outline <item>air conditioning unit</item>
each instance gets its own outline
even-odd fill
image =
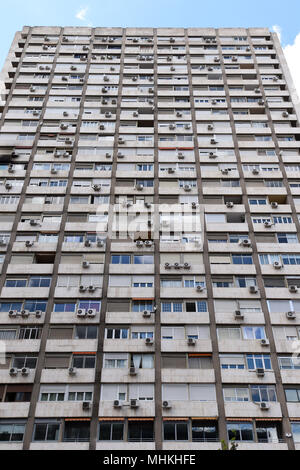
[[[145,242],[145,246],[148,247],[152,247],[153,243],[152,241],[148,240],[146,241]]]
[[[112,113],[110,112],[105,112],[105,117],[108,118],[112,117]]]
[[[90,410],[91,408],[91,402],[87,401],[83,401],[85,402],[82,402],[82,409],[86,411]]]
[[[146,309],[143,313],[143,317],[146,318],[150,318],[151,316],[151,311],[147,311]]]
[[[85,240],[84,245],[86,247],[90,247],[91,245],[91,244],[90,240]]]
[[[227,175],[229,171],[227,168],[225,168],[221,170],[221,173]]]
[[[272,202],[271,205],[271,207],[275,209],[276,208],[278,208],[278,203],[276,202]]]
[[[95,292],[96,291],[96,287],[92,285],[91,284],[88,288],[89,292]]]
[[[54,168],[51,168],[51,174],[57,174],[58,170]]]
[[[185,157],[183,153],[182,152],[178,152],[177,157],[179,159],[183,160]]]
[[[87,312],[87,317],[92,318],[94,318],[95,317],[97,312],[96,309],[88,309]]]
[[[145,344],[148,345],[153,345],[153,339],[151,338],[146,338],[145,340]]]
[[[193,338],[188,338],[187,343],[189,346],[194,346],[196,344],[196,340]]]
[[[9,317],[12,318],[16,318],[18,314],[18,311],[14,310],[10,310],[8,313]]]
[[[239,320],[243,320],[244,319],[244,315],[242,314],[240,310],[236,310],[235,313],[235,319]]]
[[[104,244],[103,240],[97,240],[97,247],[103,247],[104,245]]]
[[[31,247],[35,244],[33,243],[35,242],[27,240],[25,243],[25,246],[27,247]]]
[[[261,339],[260,342],[262,346],[269,346],[269,344],[270,344],[268,339]]]
[[[244,239],[242,240],[241,240],[239,244],[245,247],[251,247],[251,243],[249,239]]]
[[[257,376],[259,377],[263,377],[265,374],[265,370],[262,368],[257,368],[256,371]]]
[[[146,208],[150,209],[151,207],[151,203],[145,202],[144,204]]]
[[[187,262],[185,262],[183,266],[185,270],[186,269],[190,269],[191,268],[191,264]]]
[[[267,228],[271,228],[272,226],[273,225],[271,221],[266,221],[265,223],[264,221],[264,226]]]
[[[18,369],[16,368],[11,368],[9,371],[10,376],[16,376],[18,373]]]
[[[162,405],[164,409],[170,409],[172,406],[170,402],[168,401],[163,401]]]
[[[3,238],[1,239],[0,240],[0,246],[6,246],[7,244],[7,240]]]
[[[172,174],[176,172],[175,171],[174,168],[168,168],[168,174]]]
[[[294,319],[296,318],[296,314],[295,311],[290,311],[286,313],[287,320],[288,319]]]
[[[203,292],[204,288],[204,287],[200,285],[196,287],[196,291],[199,292]]]
[[[140,240],[136,241],[136,246],[139,247],[143,247],[144,246],[144,242]]]
[[[174,262],[174,268],[177,269],[181,269],[181,267],[180,263],[176,262],[175,264]]]
[[[259,174],[259,169],[255,168],[252,170],[252,173],[256,175]]]
[[[263,410],[269,410],[270,406],[269,404],[265,402],[261,402],[260,405],[260,409]]]
[[[22,376],[28,376],[30,372],[30,369],[25,367],[21,369],[21,372]]]
[[[264,105],[264,100],[260,99],[259,101],[258,99],[258,104],[260,105]]]
[[[37,310],[35,313],[36,318],[41,318],[43,312],[41,310]]]
[[[169,263],[165,263],[164,267],[166,268],[164,269],[171,269],[172,265]]]
[[[40,223],[36,220],[32,219],[31,221],[30,219],[30,225],[32,226],[36,226]]]
[[[257,286],[250,286],[249,288],[249,292],[253,294],[259,293],[258,292],[258,290]]]
[[[276,261],[273,263],[273,267],[276,269],[281,269],[282,267],[282,265],[280,261]]]
[[[101,191],[101,185],[95,184],[93,186],[92,184],[92,189],[97,192]]]
[[[135,189],[139,191],[142,191],[144,188],[145,187],[141,184],[136,184]]]
[[[139,115],[138,111],[134,111],[133,113],[133,117],[139,117]]]
[[[290,285],[289,287],[289,291],[292,293],[296,293],[298,291],[298,287],[295,285]]]
[[[87,287],[83,285],[80,285],[79,290],[81,292],[85,292],[87,289]]]
[[[90,264],[88,261],[83,261],[82,263],[82,267],[85,268],[89,268]]]
[[[133,408],[137,408],[139,407],[138,400],[134,399],[131,399],[130,402],[130,407]]]
[[[184,185],[183,189],[185,189],[183,190],[187,192],[191,191],[192,188],[191,185]]]
[[[130,367],[129,371],[129,375],[133,376],[137,375],[137,372],[135,367]]]
[[[8,189],[6,190],[11,189],[12,189],[12,184],[8,182],[6,182],[5,185],[5,189]]]
[[[63,114],[64,117],[68,117],[69,115],[70,114],[66,111],[64,111]]]
[[[209,152],[209,158],[213,159],[211,158],[217,158],[217,155],[213,152]]]
[[[77,373],[77,368],[73,367],[70,367],[68,370],[69,375],[76,375]]]
[[[21,312],[21,316],[24,318],[28,318],[30,314],[29,310],[22,310]]]
[[[226,203],[226,207],[229,208],[233,208],[234,207],[234,203],[230,201]]]
[[[282,112],[282,117],[288,118],[289,117],[289,113],[287,111],[283,111],[285,112]]]
[[[114,400],[113,404],[114,408],[120,408],[121,406],[121,404],[119,400]]]
[[[176,114],[177,117],[182,117],[182,112],[177,111]]]
[[[172,124],[170,124],[169,127],[170,130],[175,130],[176,129],[176,125]]]

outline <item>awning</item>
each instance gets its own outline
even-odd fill
[[[65,418],[65,422],[69,421],[76,422],[83,421],[87,421],[85,422],[91,421],[91,418]]]
[[[193,417],[190,419],[195,420],[202,420],[213,421],[218,420],[218,417],[214,416],[215,417]]]
[[[96,352],[74,352],[71,354],[76,355],[96,355]]]
[[[150,418],[128,418],[128,421],[132,421],[130,422],[135,421],[135,422],[138,421],[146,421],[150,422],[149,421],[153,422],[154,421],[154,417]]]
[[[104,418],[105,417],[97,419],[100,421],[123,421],[126,419],[122,417],[118,418],[113,417],[113,418],[106,417]]]
[[[179,417],[180,418],[176,417],[178,418],[172,417],[163,417],[163,421],[188,421],[189,418],[185,418]]]
[[[226,421],[235,422],[252,422],[253,420],[253,418],[226,418]]]

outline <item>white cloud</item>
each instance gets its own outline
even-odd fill
[[[87,21],[87,17],[86,16],[89,9],[90,8],[86,6],[86,7],[81,8],[76,14],[76,18],[80,20],[81,21]]]
[[[278,25],[274,25],[273,24],[272,29],[275,33],[277,33],[279,40],[281,43],[282,33],[282,28]]]
[[[292,76],[299,98],[300,96],[300,63],[299,59],[300,55],[300,32],[296,37],[293,44],[291,45],[289,44],[283,48],[284,54]]]

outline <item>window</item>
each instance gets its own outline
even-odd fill
[[[276,395],[276,391],[275,386],[267,385],[252,385],[250,386],[252,401],[255,402],[273,402],[277,401]]]
[[[124,422],[122,421],[117,421],[111,422],[101,421],[99,425],[99,440],[102,441],[122,441],[124,438]]]
[[[218,435],[217,426],[215,422],[196,420],[192,419],[192,441],[195,442],[212,442],[217,441],[218,437]]]
[[[72,367],[77,368],[81,368],[94,369],[95,367],[95,363],[96,359],[95,355],[74,355],[72,359]]]
[[[136,421],[129,421],[128,426],[128,441],[131,442],[149,442],[153,441],[154,437],[154,426],[153,421],[140,421],[142,422]]]
[[[245,422],[241,422],[243,423],[228,423],[227,425],[228,437],[229,440],[233,439],[237,441],[244,441],[253,442],[254,439],[253,434],[253,426],[251,422],[247,423]]]
[[[106,339],[127,339],[129,334],[129,329],[127,328],[107,328],[106,331]]]
[[[181,421],[175,422],[166,422],[166,420],[163,424],[163,432],[164,440],[167,441],[187,441],[188,439],[188,422]]]
[[[51,421],[47,422],[36,422],[34,428],[34,435],[33,440],[36,441],[58,441],[60,425],[60,423],[56,421]]]
[[[20,421],[13,422],[9,421],[2,421],[1,419],[0,424],[0,442],[22,442],[24,436],[26,423],[24,423]]]

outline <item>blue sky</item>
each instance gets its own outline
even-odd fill
[[[295,38],[300,32],[300,0],[294,0],[167,0],[9,0],[2,8],[2,14],[0,18],[0,67],[7,53],[15,31],[22,29],[23,25],[47,25],[76,26],[93,25],[91,26],[152,27],[246,27],[265,26],[271,28],[275,25],[280,27],[283,46],[294,45]],[[295,56],[296,51],[292,50],[291,55]]]

